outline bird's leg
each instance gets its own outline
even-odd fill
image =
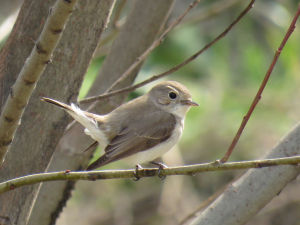
[[[135,179],[134,177],[133,180],[136,181],[140,180],[140,177],[138,175],[138,170],[140,169],[144,169],[138,164],[137,163],[136,168],[134,172]]]
[[[151,161],[150,163],[158,166],[159,168],[158,173],[157,173],[160,179],[161,177],[161,180],[164,180],[166,177],[167,176],[161,175],[161,171],[166,168],[169,168],[164,164],[159,162]]]

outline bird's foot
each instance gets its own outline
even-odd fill
[[[132,179],[135,181],[141,180],[139,179],[142,178],[138,176],[138,170],[143,169],[138,163],[136,166],[135,172],[134,170],[134,174],[135,178]]]
[[[158,166],[159,168],[157,173],[159,178],[162,180],[163,180],[167,177],[165,175],[161,175],[161,171],[166,168],[169,168],[164,164],[159,162],[151,161],[150,163]]]

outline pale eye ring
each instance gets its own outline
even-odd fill
[[[176,99],[177,98],[177,94],[173,92],[171,92],[170,91],[169,96],[171,99]]]

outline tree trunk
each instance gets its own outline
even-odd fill
[[[99,41],[100,36],[105,27],[114,1],[105,1],[103,9],[98,1],[87,1],[89,2],[79,3],[77,8],[73,13],[67,24],[66,29],[55,51],[52,59],[52,63],[48,65],[34,92],[22,118],[22,123],[18,129],[13,142],[0,171],[0,176],[1,182],[16,177],[28,174],[43,172],[46,170],[56,146],[64,131],[66,126],[71,120],[63,111],[57,110],[53,107],[40,101],[41,96],[50,96],[65,102],[76,101],[82,81]],[[34,45],[34,41],[38,38],[49,12],[50,8],[56,1],[40,1],[26,0],[23,5],[13,30],[7,42],[0,55],[1,69],[0,81],[1,83],[1,108],[9,93],[10,88],[14,82],[20,70]],[[26,224],[38,189],[40,185],[32,185],[0,196],[0,215],[9,219],[12,224]]]

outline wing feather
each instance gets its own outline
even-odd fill
[[[166,140],[171,136],[175,126],[176,120],[174,116],[169,113],[162,111],[157,112],[153,112],[150,116],[151,120],[139,120],[138,118],[135,120],[130,122],[128,126],[123,128],[110,142],[105,149],[105,154],[102,156],[88,167],[87,170],[92,170],[105,165],[112,162],[119,160],[134,154],[141,151],[144,151],[153,147]]]

